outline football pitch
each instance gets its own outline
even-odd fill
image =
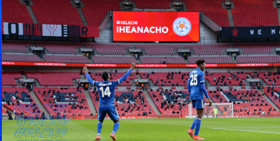
[[[265,140],[272,141],[280,141],[280,118],[203,118],[199,135],[209,141],[261,141]],[[192,140],[187,133],[187,132],[193,121],[193,119],[124,119],[120,121],[120,127],[116,135],[117,139],[120,141],[165,141],[169,140],[176,141],[183,141]],[[86,119],[82,120],[69,120],[62,128],[67,128],[67,132],[64,132],[61,138],[57,137],[50,137],[46,139],[39,135],[39,137],[31,134],[39,134],[31,130],[28,135],[24,135],[29,132],[22,133],[18,133],[20,127],[28,128],[39,128],[39,131],[46,127],[32,124],[29,126],[17,126],[19,125],[16,120],[12,121],[3,121],[2,130],[2,135],[3,141],[55,141],[58,139],[65,141],[93,141],[96,136],[96,132],[97,120],[93,119]],[[101,135],[101,141],[112,141],[109,136],[112,131],[113,126],[113,122],[109,120],[104,120]],[[23,134],[21,136],[15,137],[19,134]],[[62,134],[62,130],[61,132],[57,134]],[[58,128],[63,126],[59,126]]]

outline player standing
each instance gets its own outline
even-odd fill
[[[217,108],[214,108],[213,110],[215,118],[217,118],[217,112],[218,112]]]
[[[115,107],[114,104],[114,91],[116,86],[120,84],[131,74],[132,70],[135,66],[135,62],[134,64],[132,60],[131,67],[125,75],[116,81],[109,81],[110,75],[106,71],[102,73],[103,82],[97,82],[91,79],[90,75],[89,77],[87,66],[84,67],[83,70],[85,72],[87,80],[92,84],[98,88],[98,91],[100,99],[99,105],[98,118],[99,121],[97,125],[97,136],[95,140],[100,140],[100,135],[103,121],[107,113],[111,119],[114,123],[113,130],[110,136],[113,140],[117,140],[115,136],[115,134],[117,131],[120,125],[119,121],[119,117]]]
[[[204,73],[203,71],[205,68],[205,60],[201,59],[203,60],[197,60],[196,62],[197,66],[189,75],[188,85],[188,89],[191,99],[193,106],[197,111],[197,116],[194,120],[191,127],[187,132],[193,139],[194,140],[203,140],[205,139],[198,136],[201,124],[201,120],[203,116],[204,106],[205,103],[204,98],[204,94],[207,99],[208,99],[209,105],[210,106],[212,105],[212,101],[211,103],[209,96],[205,87]],[[193,131],[195,128],[195,133],[193,133]]]

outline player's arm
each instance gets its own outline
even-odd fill
[[[202,74],[199,79],[200,88],[201,88],[205,96],[208,100],[209,106],[213,105],[212,104],[212,103],[206,89],[205,85],[204,74]]]
[[[189,78],[187,86],[189,93],[190,95],[191,93],[190,80],[190,79],[191,78]]]
[[[83,69],[84,74],[85,72],[86,77],[89,82],[90,83],[94,85],[95,81],[91,79],[90,75],[89,77],[87,66],[85,65]]]
[[[128,78],[132,71],[133,68],[134,70],[135,64],[132,59],[131,68],[127,71],[128,72],[123,75],[125,76],[123,76],[119,79],[117,81],[116,85],[121,84],[124,80]]]

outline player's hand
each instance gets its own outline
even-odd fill
[[[136,65],[133,61],[132,59],[131,68],[132,69],[134,69],[135,65]]]
[[[209,106],[212,106],[212,102],[209,100],[208,99]]]
[[[84,74],[85,73],[88,73],[88,69],[86,65],[85,65],[83,69]]]
[[[209,106],[213,105],[212,104],[212,103],[210,99],[210,96],[208,99]]]

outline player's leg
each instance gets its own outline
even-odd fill
[[[111,119],[114,123],[113,130],[111,134],[110,133],[110,137],[114,140],[117,140],[115,135],[118,130],[120,125],[119,121],[119,117],[115,107],[113,106],[112,106],[110,111],[108,113]]]
[[[101,107],[99,107],[98,116],[98,120],[99,120],[97,124],[97,136],[95,140],[100,140],[101,133],[103,121],[104,121],[106,115],[106,111],[103,111],[105,110]]]
[[[195,128],[196,122],[196,117],[195,117],[191,127],[187,132],[190,136],[192,139],[194,135],[194,133],[193,132]],[[192,100],[192,104],[194,109],[196,106],[195,107],[196,103],[196,100]]]
[[[194,138],[192,139],[197,140],[203,140],[205,139],[198,136],[200,129],[201,124],[201,120],[203,116],[204,100],[197,100],[197,104],[196,106],[197,112],[197,116],[195,125],[195,129]]]

